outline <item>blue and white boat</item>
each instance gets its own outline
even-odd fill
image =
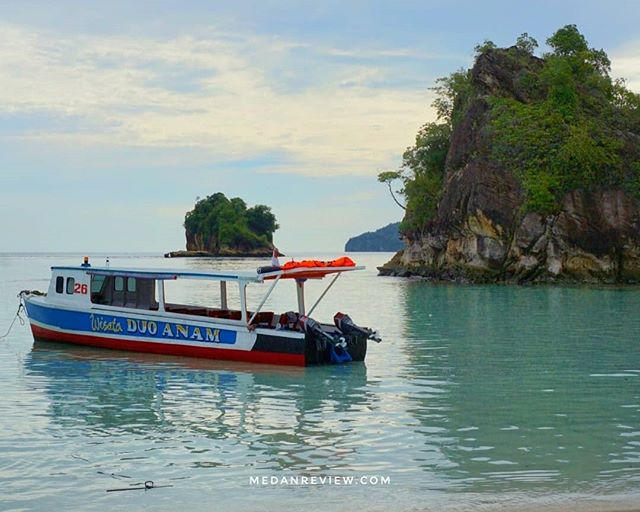
[[[48,292],[25,291],[21,294],[35,339],[130,351],[250,362],[300,366],[365,360],[368,340],[381,341],[373,330],[355,325],[347,315],[336,313],[333,323],[316,322],[310,316],[336,280],[343,273],[362,269],[346,257],[330,262],[299,262],[247,271],[230,272],[98,267],[90,266],[87,259],[81,266],[53,266]],[[214,307],[172,303],[165,300],[165,283],[174,280],[201,280],[209,282],[219,301]],[[275,287],[283,280],[294,281],[297,294],[297,311],[278,312],[261,310]],[[314,305],[307,311],[305,307],[304,283],[308,279],[322,279],[328,276],[333,277]],[[258,283],[271,283],[260,303],[251,312],[247,305],[247,287]],[[231,286],[236,288],[239,298],[239,307],[232,309],[227,298]]]

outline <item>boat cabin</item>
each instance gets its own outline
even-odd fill
[[[313,268],[306,267],[282,268],[267,268],[250,271],[229,272],[174,270],[160,269],[156,270],[82,266],[62,266],[52,267],[52,277],[47,297],[50,302],[83,308],[105,310],[135,310],[149,313],[181,315],[210,318],[216,322],[243,325],[249,328],[286,329],[298,329],[297,317],[311,314],[337,279],[343,272],[362,269],[353,265]],[[219,302],[214,307],[175,303],[166,301],[166,281],[189,279],[214,281],[219,288]],[[298,311],[278,314],[272,311],[262,311],[263,306],[280,279],[289,279],[295,283]],[[307,310],[305,303],[304,284],[307,279],[321,279],[330,274],[334,276],[312,307]],[[248,310],[246,288],[251,283],[269,283],[270,285],[260,303],[254,309]],[[230,307],[227,288],[232,286],[236,287],[239,297],[239,308]]]

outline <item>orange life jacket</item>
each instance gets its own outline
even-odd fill
[[[281,266],[282,270],[288,270],[296,268],[311,268],[334,267],[350,267],[355,266],[355,262],[348,257],[344,256],[330,261],[310,260],[294,261],[287,262]]]

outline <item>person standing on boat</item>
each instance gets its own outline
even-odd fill
[[[278,249],[274,246],[273,249],[271,262],[271,266],[274,267],[280,267],[280,262],[279,264],[278,256],[280,253]]]

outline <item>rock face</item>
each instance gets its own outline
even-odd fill
[[[534,212],[522,213],[523,195],[516,177],[509,169],[503,169],[483,155],[482,147],[486,142],[483,128],[486,124],[488,109],[486,94],[508,96],[526,100],[514,86],[517,76],[526,68],[539,66],[539,60],[531,56],[519,69],[506,66],[495,51],[479,56],[471,75],[474,89],[480,92],[469,103],[463,117],[452,133],[450,148],[447,157],[445,184],[436,217],[422,234],[406,240],[406,248],[395,255],[391,261],[379,269],[382,275],[419,275],[427,278],[476,282],[510,281],[515,282],[547,282],[552,281],[618,283],[640,282],[640,208],[636,199],[620,190],[572,190],[562,198],[560,212],[546,217]]]
[[[349,239],[345,246],[345,252],[392,252],[400,250],[405,246],[401,240],[399,230],[400,223],[396,222],[388,225],[373,232],[368,232]]]

